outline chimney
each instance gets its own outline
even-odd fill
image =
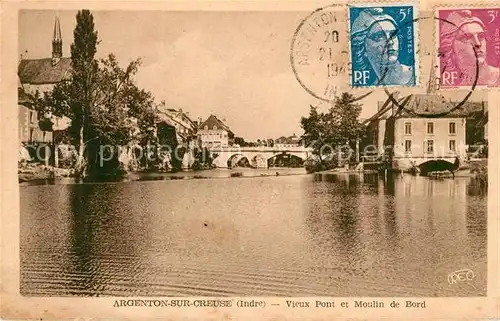
[[[52,65],[56,65],[60,60],[62,57],[62,40],[60,24],[59,18],[57,15],[55,19],[53,34],[52,47]]]

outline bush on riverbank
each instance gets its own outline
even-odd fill
[[[488,171],[487,167],[484,167],[479,169],[475,172],[476,174],[474,178],[474,179],[478,184],[481,188],[487,188],[488,186]]]
[[[470,163],[470,173],[475,174],[473,178],[474,182],[477,183],[479,187],[483,188],[487,188],[488,184],[488,168],[487,163],[488,165],[487,159],[482,159],[484,160],[479,160],[471,162]]]
[[[309,160],[305,162],[304,166],[308,174],[311,173],[319,172],[328,170],[333,169],[337,167],[337,161],[335,160],[329,160],[319,161],[313,160]]]
[[[18,178],[19,182],[23,182],[35,180],[62,177],[74,177],[74,171],[71,169],[56,168],[52,166],[49,166],[37,163],[18,162]]]

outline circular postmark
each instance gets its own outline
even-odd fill
[[[290,60],[293,72],[298,82],[309,94],[318,99],[329,103],[340,93],[348,89],[349,61],[347,17],[347,4],[333,4],[315,10],[302,20],[294,33],[290,50]]]
[[[322,101],[330,103],[343,92],[350,92],[354,102],[370,95],[376,88],[368,88],[368,91],[361,91],[359,96],[352,95],[353,90],[349,80],[352,75],[352,66],[349,46],[350,40],[347,11],[349,8],[347,4],[333,4],[315,10],[302,20],[294,33],[290,50],[290,59],[293,72],[300,85],[312,96]],[[398,100],[390,88],[399,90],[402,86],[388,86],[385,81],[391,71],[388,66],[381,70],[372,87],[382,88],[391,103],[400,110],[404,110],[411,115],[419,117],[442,117],[462,107],[470,97],[476,86],[479,71],[477,50],[473,49],[476,59],[474,78],[472,79],[470,88],[465,96],[460,101],[450,102],[438,102],[440,96],[436,94],[428,94],[430,99],[428,103],[439,108],[432,108],[422,111],[409,104],[411,95]],[[457,25],[453,22],[438,16],[412,18],[395,26],[394,31],[390,33],[383,47],[385,52],[389,52],[396,39],[404,37],[410,25],[416,24],[421,22],[434,20],[444,24]],[[434,80],[439,84],[443,79],[438,74]],[[438,49],[438,60],[442,51]],[[379,22],[375,21],[374,27]],[[429,68],[433,74],[433,68]]]

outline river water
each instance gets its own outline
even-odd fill
[[[335,175],[309,175],[140,181],[94,184],[66,184],[21,186],[21,294],[31,296],[184,296],[189,295],[220,296],[486,296],[487,274],[487,196],[468,178],[434,180],[408,175],[382,178],[374,174],[340,174]],[[449,284],[448,273],[465,268],[473,270],[473,280]]]

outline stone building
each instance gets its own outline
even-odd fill
[[[43,143],[48,143],[53,141],[53,131],[62,130],[69,126],[69,119],[50,117],[54,126],[44,126],[43,119],[49,115],[40,115],[33,107],[29,96],[37,94],[43,97],[44,92],[50,92],[56,84],[70,77],[71,73],[71,58],[63,57],[62,52],[62,43],[60,23],[56,16],[54,25],[52,45],[52,55],[50,58],[30,59],[21,59],[18,66],[18,109],[19,115],[18,122],[18,137],[20,142],[24,144]]]
[[[173,133],[175,130],[175,136],[178,144],[185,145],[190,145],[196,140],[197,124],[190,118],[189,113],[185,112],[181,109],[166,108],[164,104],[160,104],[157,111],[160,122],[159,127],[166,126],[170,127]]]
[[[274,147],[280,148],[293,147],[300,146],[301,142],[300,137],[296,136],[295,132],[292,136],[287,137],[283,136],[275,140],[274,141]]]
[[[478,129],[487,117],[487,107],[485,102],[464,102],[460,108],[453,109],[459,102],[450,101],[441,96],[434,94],[413,94],[401,99],[395,98],[398,104],[394,104],[390,98],[384,102],[379,102],[378,112],[370,118],[365,121],[368,135],[361,145],[365,156],[378,156],[390,154],[394,168],[406,169],[414,165],[419,165],[431,159],[443,159],[452,162],[457,157],[462,161],[466,160],[469,147],[477,142],[485,139],[484,135],[485,131]]]
[[[232,131],[219,119],[214,115],[210,115],[198,128],[197,134],[201,147],[225,147],[232,146],[234,139],[234,135]]]

